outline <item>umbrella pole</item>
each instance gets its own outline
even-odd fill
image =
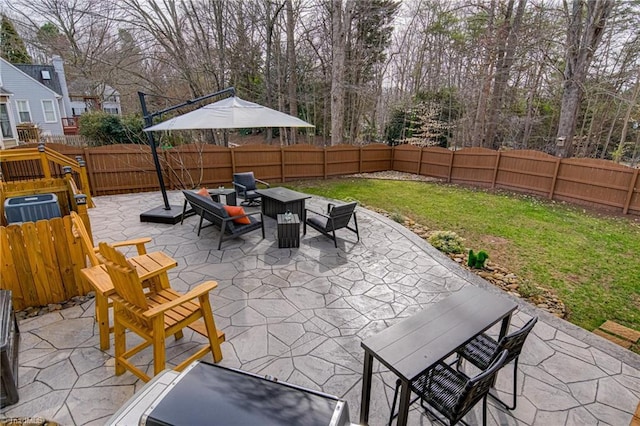
[[[149,210],[140,214],[140,221],[145,222],[162,223],[175,224],[182,219],[182,209],[178,206],[170,206],[164,181],[162,170],[157,152],[155,140],[152,132],[147,132],[147,136],[153,159],[163,199],[164,205],[160,207]],[[145,121],[145,127],[151,126],[154,117],[148,114],[144,93],[138,91],[143,116]]]

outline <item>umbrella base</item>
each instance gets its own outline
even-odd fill
[[[170,224],[175,224],[181,221],[182,219],[183,210],[182,206],[171,206],[167,211],[163,205],[140,214],[140,221],[143,222],[161,223]]]

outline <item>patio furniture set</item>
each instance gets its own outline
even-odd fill
[[[358,203],[354,202],[339,205],[329,204],[326,214],[305,208],[305,200],[312,196],[281,187],[271,188],[269,183],[255,178],[253,172],[234,173],[234,190],[221,188],[210,190],[204,188],[198,191],[184,190],[185,202],[183,208],[183,220],[186,215],[195,214],[200,217],[197,227],[199,237],[201,229],[211,226],[217,227],[219,231],[218,250],[220,250],[223,241],[235,238],[252,231],[261,229],[263,239],[265,237],[263,217],[266,216],[277,220],[277,236],[279,248],[299,248],[300,223],[303,223],[303,235],[308,225],[332,239],[337,249],[336,230],[345,229],[355,233],[359,242],[359,234],[355,209]],[[241,206],[260,206],[262,211],[247,213]],[[244,199],[240,206],[236,206],[238,197]],[[221,203],[221,196],[225,196],[225,204]],[[312,217],[307,218],[307,213],[313,213]],[[349,226],[353,217],[354,227]],[[265,186],[265,188],[258,188],[258,184]],[[192,208],[187,211],[187,203]],[[203,225],[205,219],[208,223]]]
[[[466,287],[447,298],[362,341],[364,362],[359,424],[368,425],[374,358],[398,376],[389,419],[390,425],[397,416],[397,425],[406,426],[410,405],[419,399],[424,410],[435,419],[442,422],[441,415],[451,424],[459,423],[482,400],[482,423],[486,424],[488,397],[492,397],[509,410],[516,408],[517,364],[524,342],[538,319],[534,317],[520,329],[509,335],[511,317],[518,304],[514,301],[475,287]],[[248,374],[243,372],[218,372],[215,366],[197,361],[209,352],[216,363],[222,359],[221,343],[225,342],[225,334],[217,329],[209,298],[209,292],[217,287],[216,281],[205,281],[184,295],[171,288],[167,272],[178,263],[163,252],[147,253],[145,246],[151,239],[143,238],[95,246],[81,217],[72,211],[73,233],[79,240],[90,266],[82,270],[82,276],[96,291],[95,317],[99,328],[101,350],[109,349],[111,331],[114,335],[116,376],[129,371],[150,385],[165,369],[165,340],[171,336],[180,339],[187,327],[205,336],[207,341],[174,368],[183,372],[167,387],[177,389],[186,384],[177,385],[195,368],[199,376]],[[223,241],[261,228],[264,239],[263,214],[277,220],[279,247],[299,247],[300,222],[310,226],[332,239],[337,247],[335,230],[346,228],[359,236],[354,203],[339,205],[329,204],[326,214],[305,208],[305,202],[310,196],[283,188],[256,189],[244,174],[239,191],[215,190],[201,194],[183,190],[186,201],[200,218],[197,231],[212,224],[220,228],[218,250]],[[490,392],[499,370],[510,361],[514,364],[513,402],[509,406]],[[129,359],[151,345],[153,349],[153,376],[142,370]],[[234,207],[238,194],[248,203],[261,204],[261,212],[246,213],[224,207]],[[348,421],[347,403],[331,396],[296,387],[300,391],[319,398],[344,402],[341,425]],[[137,334],[143,341],[127,349],[127,331]],[[253,381],[251,394],[256,388],[274,388],[271,380]],[[136,247],[137,255],[128,258],[116,248],[126,246]],[[496,340],[485,332],[498,323],[502,324]],[[470,374],[462,368],[467,360],[478,372]],[[113,305],[113,326],[109,325],[109,302]],[[269,390],[267,397],[273,397],[278,391]],[[212,388],[205,385],[203,398]],[[287,398],[296,398],[296,392],[289,392]],[[219,203],[221,195],[225,197],[226,204]],[[246,376],[234,380],[252,381]],[[351,216],[354,220],[354,228],[349,227]],[[171,407],[171,400],[160,404]],[[331,402],[327,414],[334,409]],[[202,226],[205,219],[211,224]]]

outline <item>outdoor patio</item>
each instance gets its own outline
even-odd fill
[[[404,227],[378,214],[361,208],[357,210],[361,241],[355,245],[355,234],[340,230],[337,250],[329,239],[310,229],[297,249],[278,249],[275,220],[265,217],[266,239],[256,231],[223,243],[221,251],[216,250],[217,230],[205,228],[199,238],[194,230],[198,217],[188,217],[183,225],[140,223],[138,214],[161,204],[160,193],[95,197],[96,208],[89,210],[95,241],[113,241],[146,236],[154,238],[148,249],[165,251],[179,262],[169,273],[173,288],[184,292],[206,280],[217,280],[218,286],[210,295],[217,327],[226,332],[222,364],[336,395],[348,401],[351,422],[358,423],[359,417],[364,352],[359,342],[468,285],[498,292],[490,284],[463,269]],[[540,317],[520,356],[517,409],[510,413],[489,401],[489,425],[630,425],[640,399],[640,356],[522,302],[512,321],[512,327],[521,326],[534,314]],[[3,417],[41,416],[64,425],[101,425],[144,384],[130,373],[114,376],[113,345],[108,352],[100,351],[93,302],[20,322],[20,402],[2,410]],[[382,425],[387,423],[396,377],[374,361],[370,425]],[[186,333],[183,341],[169,340],[168,360],[192,349],[203,336]],[[498,376],[497,389],[511,390],[513,369],[509,364]],[[415,403],[409,416],[409,425],[432,424]],[[471,424],[478,424],[481,414],[481,404],[465,419]],[[137,358],[139,365],[151,364],[150,348]],[[173,192],[169,195],[173,205],[183,206],[182,193]],[[323,210],[327,201],[313,197],[307,204]]]

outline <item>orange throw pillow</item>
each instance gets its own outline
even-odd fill
[[[210,196],[206,187],[202,187],[197,193],[197,194],[202,196],[204,197],[208,197]]]
[[[231,217],[235,216],[244,215],[245,213],[243,207],[237,206],[233,206],[223,205],[224,208]],[[234,223],[243,224],[250,224],[251,222],[249,218],[250,217],[241,217],[243,218],[234,219],[233,221]]]

